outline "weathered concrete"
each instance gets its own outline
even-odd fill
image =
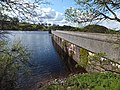
[[[116,61],[114,62],[119,62],[120,64],[120,42],[116,42],[117,39],[120,39],[120,37],[115,36],[110,34],[106,34],[92,33],[76,32],[60,31],[52,31],[52,34],[56,36],[57,36],[56,39],[58,39],[61,43],[60,37],[61,38],[68,41],[78,46],[86,49],[92,52],[97,53],[105,53],[106,55],[105,57],[109,59]],[[58,36],[59,38],[57,38]]]

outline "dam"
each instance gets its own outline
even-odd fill
[[[81,58],[83,54],[80,55],[80,48],[82,48],[88,51],[89,52],[96,54],[98,53],[102,53],[104,54],[103,56],[105,62],[106,59],[110,61],[109,63],[105,64],[104,64],[106,68],[111,68],[112,70],[111,66],[115,66],[115,64],[118,68],[120,65],[119,66],[120,62],[120,36],[115,34],[107,34],[95,33],[79,32],[67,31],[63,31],[55,30],[57,31],[52,31],[52,37],[54,42],[63,49],[65,53],[67,53],[70,57],[74,58],[72,59],[79,63],[80,59]],[[99,64],[100,66],[101,62],[99,62]],[[96,64],[97,66],[98,64],[98,63]],[[102,58],[101,60],[103,61]],[[111,65],[110,67],[108,66]],[[94,62],[96,62],[95,60]]]

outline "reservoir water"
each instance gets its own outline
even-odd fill
[[[35,90],[31,88],[33,88],[39,85],[41,86],[41,82],[42,84],[42,85],[47,82],[56,78],[63,78],[67,76],[71,73],[81,73],[86,72],[83,68],[79,67],[76,68],[75,66],[77,63],[68,56],[59,46],[60,45],[55,44],[54,40],[52,43],[51,33],[50,35],[48,32],[49,31],[10,31],[9,30],[10,34],[8,34],[9,45],[11,45],[17,42],[23,43],[21,44],[24,45],[25,49],[26,47],[27,49],[30,54],[30,63],[32,64],[31,71],[31,75],[30,73],[29,77],[22,79],[23,80],[22,82],[23,88],[19,90]],[[59,56],[58,54],[59,52]]]
[[[56,78],[63,76],[65,76],[65,73],[68,72],[67,68],[66,68],[64,63],[62,61],[54,48],[52,43],[51,36],[47,31],[10,31],[11,34],[9,36],[9,42],[10,44],[20,41],[27,49],[30,53],[31,57],[30,62],[36,66],[32,67],[31,77],[28,79],[26,80],[33,83],[31,84],[36,84],[34,83],[39,82],[49,79]]]

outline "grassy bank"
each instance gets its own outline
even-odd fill
[[[67,78],[63,80],[56,80],[50,83],[46,86],[43,88],[41,89],[44,90],[120,90],[120,75],[116,74],[108,73],[109,72],[105,73],[89,73],[81,74],[70,76]]]

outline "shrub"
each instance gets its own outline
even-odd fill
[[[19,88],[20,83],[19,81],[22,77],[23,75],[29,71],[29,67],[28,63],[29,59],[29,54],[26,49],[21,45],[23,44],[18,43],[14,44],[11,48],[4,40],[0,40],[0,90],[14,90],[15,88]]]

